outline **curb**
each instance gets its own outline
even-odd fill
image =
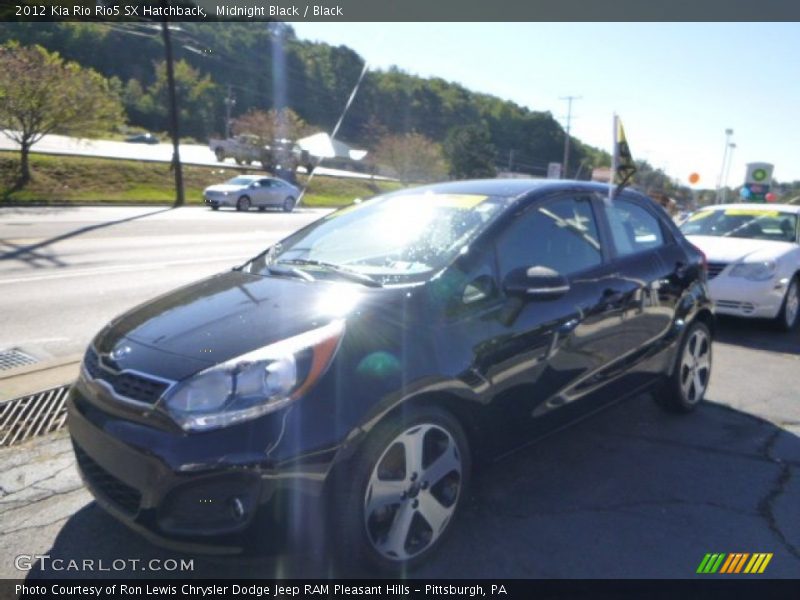
[[[69,356],[52,359],[5,371],[0,371],[0,404],[38,393],[44,390],[71,384],[77,377],[79,372],[82,354],[75,354]]]

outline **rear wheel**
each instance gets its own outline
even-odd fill
[[[776,324],[779,329],[788,332],[793,331],[797,326],[800,321],[800,281],[796,274],[788,285],[781,309],[776,319]]]
[[[238,199],[236,207],[237,211],[249,211],[251,204],[250,198],[246,196],[243,196]]]
[[[712,361],[712,338],[710,330],[704,322],[694,321],[686,332],[678,353],[676,365],[668,381],[655,391],[655,399],[663,408],[671,412],[685,413],[694,410],[702,400],[709,384]]]
[[[283,211],[288,213],[293,211],[295,204],[295,199],[291,196],[286,198],[285,199],[282,206]]]
[[[397,570],[414,566],[425,560],[449,532],[463,499],[470,468],[470,455],[465,435],[458,421],[448,413],[432,407],[415,410],[376,426],[355,461],[353,470],[348,472],[345,492],[333,503],[336,513],[332,516],[339,531],[340,546],[354,551],[343,560],[357,559],[360,565],[366,563],[387,570]]]
[[[218,147],[215,151],[215,155],[218,162],[223,162],[225,159],[225,153],[223,149]]]

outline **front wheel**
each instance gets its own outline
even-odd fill
[[[789,283],[783,302],[781,309],[776,319],[776,324],[780,330],[790,332],[794,330],[800,321],[800,281],[796,274]]]
[[[238,199],[236,207],[237,211],[241,211],[245,212],[249,210],[251,205],[251,200],[247,196],[243,196]]]
[[[215,155],[218,162],[224,162],[225,158],[226,158],[224,150],[218,147],[215,151]]]
[[[415,566],[425,560],[442,541],[451,528],[463,499],[469,476],[470,455],[466,437],[458,421],[448,413],[432,407],[413,410],[376,426],[356,459],[353,470],[349,472],[346,492],[334,502],[336,513],[334,517],[342,547],[354,550],[345,560],[356,559],[361,564],[366,563],[384,570],[394,571]]]
[[[283,211],[288,213],[293,211],[295,204],[295,199],[292,197],[287,197],[284,201],[282,207]]]
[[[675,367],[667,382],[655,391],[655,399],[664,409],[671,412],[686,413],[691,412],[702,400],[709,384],[712,364],[712,338],[710,330],[704,322],[694,321],[689,327],[680,346]]]

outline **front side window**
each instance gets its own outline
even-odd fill
[[[501,276],[505,276],[515,269],[536,266],[548,267],[564,275],[580,272],[603,263],[595,218],[589,200],[566,197],[536,205],[512,224],[498,242],[497,250]]]
[[[617,199],[610,205],[606,204],[605,208],[614,244],[619,255],[624,256],[644,251],[664,245],[664,236],[659,219],[642,207],[631,202],[621,199]]]

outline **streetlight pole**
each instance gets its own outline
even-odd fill
[[[731,142],[728,147],[729,148],[728,157],[728,163],[726,169],[723,183],[722,194],[722,201],[723,205],[726,201],[728,179],[732,161],[733,152],[736,147],[735,143]]]
[[[566,130],[563,161],[562,168],[562,179],[567,177],[569,157],[570,145],[571,113],[572,104],[573,100],[582,99],[578,96],[569,96],[560,98],[562,100],[567,100],[568,104],[568,110],[566,122]]]
[[[719,204],[721,203],[720,190],[726,167],[726,163],[728,155],[728,151],[730,146],[730,138],[733,133],[733,129],[727,128],[725,132],[726,137],[722,164],[717,181],[715,200],[715,203]]]

